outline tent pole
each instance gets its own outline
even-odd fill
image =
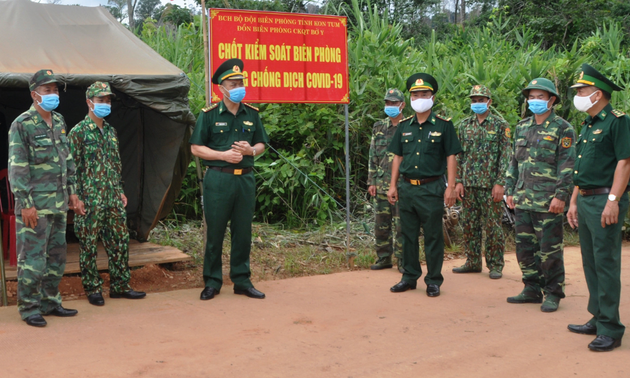
[[[351,201],[350,196],[350,179],[349,136],[349,121],[348,104],[344,104],[345,120],[345,162],[346,170],[345,174],[346,178],[346,254],[348,261],[348,265],[349,269],[354,269],[354,261],[356,254],[350,252],[350,205]]]
[[[0,267],[1,273],[2,295],[2,303],[4,307],[8,306],[7,298],[6,279],[4,260],[4,253],[2,245],[2,233],[0,233]]]

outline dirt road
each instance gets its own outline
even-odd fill
[[[394,295],[388,289],[401,278],[395,270],[375,272],[361,271],[257,283],[257,287],[268,295],[266,300],[256,300],[234,295],[231,286],[224,287],[220,295],[209,302],[200,302],[198,289],[153,294],[138,302],[106,299],[106,306],[98,309],[84,301],[70,301],[65,304],[80,310],[76,318],[47,318],[49,325],[43,329],[28,327],[20,320],[15,307],[0,308],[0,376],[5,377],[282,377],[472,377],[630,377],[630,338],[626,338],[621,348],[609,353],[591,353],[586,346],[594,337],[569,333],[566,324],[584,322],[590,318],[586,310],[587,292],[578,248],[566,248],[565,253],[567,276],[566,297],[557,313],[542,313],[536,304],[515,305],[506,303],[506,297],[520,292],[522,286],[515,254],[508,254],[504,278],[495,281],[488,278],[487,273],[462,275],[451,274],[451,267],[461,265],[462,260],[445,261],[442,294],[439,298],[428,298],[420,281],[417,290]],[[621,318],[630,326],[630,248],[626,247],[623,254]]]

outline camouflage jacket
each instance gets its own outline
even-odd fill
[[[514,136],[514,153],[511,159],[506,178],[506,196],[514,196],[514,204],[518,209],[539,212],[548,212],[551,201],[554,197],[565,202],[569,200],[573,188],[572,179],[573,168],[575,160],[575,133],[573,127],[566,121],[552,112],[548,118],[541,125],[537,125],[533,117],[526,118],[517,124]]]
[[[70,146],[76,166],[77,186],[77,194],[80,200],[84,202],[87,209],[114,207],[121,207],[121,197],[123,193],[122,180],[122,166],[119,151],[119,145],[116,130],[103,120],[103,133],[87,115],[84,120],[77,124],[69,133]]]
[[[35,207],[39,215],[67,213],[69,196],[75,194],[75,166],[71,156],[66,135],[66,126],[63,116],[56,112],[52,112],[53,127],[49,127],[37,111],[33,105],[29,110],[17,117],[10,127],[9,136],[9,153],[8,169],[9,179],[15,199],[15,213],[19,215],[22,209]]]
[[[476,115],[465,119],[458,126],[460,141],[464,152],[458,155],[458,182],[462,182],[465,187],[492,189],[494,185],[505,185],[505,175],[511,156],[509,124],[504,120],[490,113],[480,126]]]
[[[391,122],[390,117],[376,122],[373,126],[373,130],[369,152],[368,177],[367,184],[377,186],[377,192],[387,193],[391,180],[391,171],[394,154],[386,151],[397,129]]]

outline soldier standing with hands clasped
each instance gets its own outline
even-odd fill
[[[610,105],[611,93],[622,89],[588,64],[584,64],[578,82],[571,88],[576,88],[577,94],[574,98],[574,104],[577,109],[588,114],[582,125],[582,130],[577,142],[577,158],[573,173],[573,181],[575,185],[567,218],[573,228],[578,227],[584,271],[589,292],[588,310],[593,316],[585,325],[568,325],[571,332],[598,336],[587,346],[594,351],[610,351],[619,346],[626,328],[620,321],[619,307],[621,284],[621,254],[622,228],[629,205],[628,197],[630,170],[630,117],[621,111],[615,110]]]
[[[392,255],[396,255],[399,272],[403,273],[402,262],[402,246],[401,227],[397,202],[393,205],[389,203],[387,196],[391,179],[391,168],[394,154],[386,150],[389,145],[402,118],[402,110],[405,106],[404,96],[398,88],[390,88],[385,95],[385,106],[384,110],[388,118],[376,122],[373,127],[373,132],[369,152],[368,192],[372,197],[376,197],[375,218],[375,235],[377,260],[370,268],[374,270],[388,269],[392,267]]]
[[[490,279],[501,279],[504,265],[504,237],[501,224],[502,218],[502,208],[501,203],[504,194],[505,174],[510,158],[510,130],[507,122],[490,111],[489,107],[492,103],[490,90],[482,85],[474,85],[470,92],[471,108],[475,114],[461,122],[458,128],[463,151],[458,157],[458,174],[456,190],[458,197],[463,203],[463,220],[465,251],[467,259],[463,266],[453,268],[453,273],[465,273],[482,272],[482,230],[486,231],[485,250],[485,257]]]
[[[441,272],[444,254],[443,223],[444,204],[451,207],[456,201],[455,185],[457,166],[456,155],[462,151],[451,118],[443,118],[433,112],[434,97],[438,90],[438,83],[430,74],[418,73],[411,76],[407,81],[411,105],[415,112],[414,116],[402,120],[387,150],[395,154],[392,166],[392,175],[388,197],[391,204],[397,203],[400,191],[400,200],[399,209],[402,226],[403,244],[403,267],[404,271],[401,281],[390,289],[393,293],[416,289],[418,279],[423,275],[419,259],[419,229],[423,226],[427,273],[424,280],[427,286],[426,292],[429,297],[436,297],[440,295],[440,287],[444,280]],[[442,175],[448,170],[448,186],[445,190]],[[404,178],[398,188],[397,183],[400,175]]]
[[[516,236],[516,253],[525,287],[519,295],[507,298],[507,303],[543,303],[543,292],[546,297],[540,311],[551,312],[558,310],[560,299],[565,297],[564,290],[565,274],[563,256],[563,212],[572,188],[572,171],[575,159],[574,143],[575,135],[573,127],[565,120],[555,114],[552,107],[559,102],[559,96],[553,83],[546,78],[538,78],[531,81],[523,91],[533,116],[524,119],[517,124],[514,135],[514,151],[507,173],[506,185],[507,203],[510,208],[515,208]]]

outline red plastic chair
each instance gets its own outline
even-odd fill
[[[7,169],[0,170],[0,182],[5,179],[7,194],[7,209],[5,210],[0,199],[0,211],[3,227],[3,246],[4,254],[3,258],[9,257],[9,266],[17,266],[16,241],[16,224],[14,210],[14,197],[11,191],[10,184],[8,178],[8,173]]]

